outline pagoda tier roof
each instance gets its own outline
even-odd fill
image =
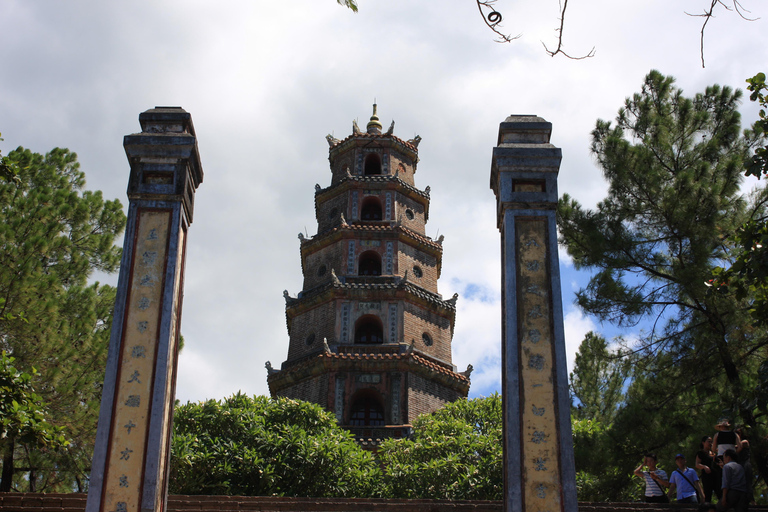
[[[358,239],[368,234],[379,237],[389,233],[398,237],[410,239],[427,252],[437,257],[442,254],[442,244],[434,241],[430,238],[393,221],[364,221],[350,224],[344,223],[309,238],[301,238],[301,250],[302,254],[311,249],[318,249],[343,238],[345,233],[349,234]]]
[[[451,299],[443,300],[441,295],[429,291],[409,281],[405,277],[395,276],[351,276],[350,278],[338,277],[332,272],[329,280],[314,288],[301,292],[297,298],[289,297],[285,291],[286,307],[286,313],[291,309],[311,307],[326,300],[325,296],[331,293],[335,294],[340,292],[347,296],[354,297],[356,291],[365,291],[368,298],[373,295],[385,297],[393,295],[399,291],[418,299],[428,304],[451,314],[455,314],[458,294],[454,294]]]
[[[389,345],[376,346],[377,351],[372,353],[365,350],[372,347],[360,347],[362,351],[354,351],[359,346],[349,345],[338,345],[335,349],[327,348],[301,359],[283,363],[282,370],[271,370],[268,374],[268,384],[272,395],[279,391],[304,380],[332,371],[350,371],[363,373],[399,370],[420,374],[447,387],[458,391],[466,395],[471,381],[468,374],[454,371],[453,366],[430,357],[404,345],[392,346],[398,351],[392,352]]]
[[[361,176],[357,175],[347,174],[338,181],[325,188],[316,185],[315,202],[316,208],[319,197],[326,195],[332,195],[331,192],[340,192],[344,189],[344,185],[349,185],[359,183],[368,185],[373,184],[379,184],[383,185],[392,184],[400,187],[410,193],[409,195],[414,195],[419,196],[426,205],[430,197],[429,187],[423,191],[399,178],[397,174],[373,175],[367,175]]]
[[[369,141],[378,139],[384,142],[393,142],[400,146],[414,158],[414,160],[418,160],[418,146],[411,141],[404,140],[390,133],[372,133],[362,132],[360,133],[354,133],[341,140],[333,141],[329,148],[329,159],[343,150],[346,146],[350,146],[352,141]]]
[[[458,294],[454,294],[451,299],[443,300],[441,295],[429,291],[399,276],[363,277],[338,278],[333,271],[329,280],[324,283],[309,290],[301,292],[297,298],[290,297],[287,291],[283,292],[286,303],[286,324],[289,335],[291,331],[290,319],[300,313],[306,311],[326,302],[340,298],[367,300],[397,299],[408,300],[416,304],[421,304],[426,308],[434,308],[435,312],[440,313],[451,320],[451,333],[455,325],[456,303],[458,299]],[[370,282],[375,280],[380,282]]]

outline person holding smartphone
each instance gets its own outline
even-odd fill
[[[669,486],[668,478],[666,472],[656,466],[657,462],[657,456],[652,453],[645,454],[643,462],[634,470],[634,474],[639,477],[644,478],[646,483],[645,496],[645,502],[650,503],[668,503],[669,499],[666,493],[665,488]],[[648,469],[643,471],[644,466]]]

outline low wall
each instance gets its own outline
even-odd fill
[[[211,496],[185,496],[171,495],[168,501],[168,512],[373,512],[503,512],[502,503],[497,501],[394,500],[372,499],[247,497]],[[84,512],[87,494],[0,493],[0,509],[4,512]],[[579,506],[579,512],[643,512],[696,511],[696,505],[678,504],[674,503],[665,505],[638,503],[591,503],[581,502]],[[750,512],[768,512],[768,506],[750,507]]]

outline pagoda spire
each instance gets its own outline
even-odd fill
[[[373,113],[367,126],[367,133],[380,135],[383,127],[377,115],[377,105],[375,102],[373,105]]]

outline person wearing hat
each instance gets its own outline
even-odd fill
[[[704,496],[698,476],[695,470],[687,467],[685,455],[681,454],[677,454],[675,460],[677,467],[672,473],[669,480],[671,494],[676,488],[677,492],[676,496],[678,503],[697,503],[703,500]]]
[[[719,431],[713,436],[713,450],[718,456],[722,456],[727,449],[733,449],[737,452],[739,452],[741,448],[741,440],[738,435],[731,428],[730,422],[726,419],[722,419],[715,425],[715,429]]]

